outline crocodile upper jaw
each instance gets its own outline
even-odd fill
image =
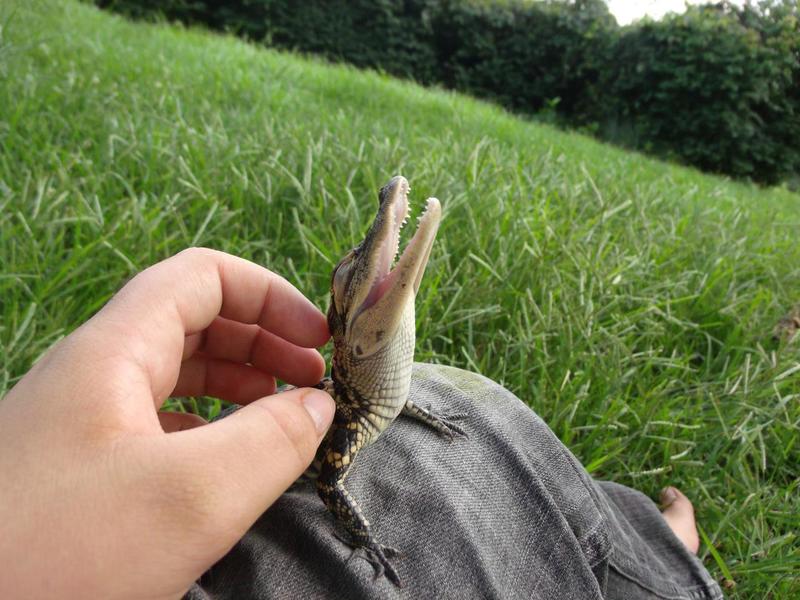
[[[425,211],[420,217],[417,230],[393,268],[391,263],[399,247],[399,234],[408,214],[408,201],[409,185],[405,178],[396,175],[379,193],[380,205],[378,212],[363,242],[347,255],[339,264],[333,274],[331,292],[332,296],[329,323],[336,347],[346,346],[357,356],[369,356],[391,343],[404,323],[403,316],[409,304],[413,305],[431,250],[441,218],[441,207],[437,198],[428,199]]]

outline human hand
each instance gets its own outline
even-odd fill
[[[300,386],[317,383],[324,372],[324,361],[315,349],[329,338],[324,316],[288,282],[261,267],[220,252],[192,248],[141,272],[90,320],[53,347],[0,402],[0,598],[179,598],[208,567],[221,558],[252,524],[306,468],[331,421],[335,407],[329,395],[315,389],[299,389],[265,398],[275,391],[275,376]],[[195,415],[158,413],[168,396],[207,394],[247,405],[229,417],[208,425]]]

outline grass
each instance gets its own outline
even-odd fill
[[[480,372],[506,385],[534,408],[593,473],[654,494],[667,483],[679,485],[695,500],[703,530],[702,559],[734,598],[789,598],[800,593],[800,355],[797,344],[778,346],[768,336],[774,323],[800,296],[800,197],[785,191],[738,184],[646,158],[516,118],[492,106],[452,94],[269,51],[228,38],[166,26],[133,25],[75,2],[11,0],[0,5],[0,320],[0,395],[12,386],[44,350],[90,316],[135,272],[189,245],[206,245],[244,256],[285,275],[324,309],[332,265],[360,238],[375,209],[377,188],[396,172],[410,178],[417,208],[428,194],[443,200],[444,219],[418,301],[418,359],[451,364]],[[199,411],[218,411],[218,403],[198,402]]]

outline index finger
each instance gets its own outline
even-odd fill
[[[218,316],[243,323],[255,324],[298,346],[311,348],[323,345],[329,337],[326,319],[316,307],[285,279],[251,262],[214,250],[192,248],[154,265],[133,278],[98,314],[95,325],[102,327],[111,323],[123,327],[124,343],[134,350],[138,362],[144,361],[154,388],[163,389],[175,384],[185,336],[202,331]]]
[[[311,348],[323,345],[329,339],[326,318],[308,299],[284,278],[252,262],[218,251],[202,248],[190,248],[147,269],[128,284],[119,295],[130,296],[127,308],[146,297],[148,302],[140,304],[148,314],[177,310],[183,328],[182,335],[189,335],[204,330],[217,315],[242,323],[255,324],[299,346]]]

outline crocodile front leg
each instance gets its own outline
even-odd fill
[[[434,429],[441,435],[451,440],[457,435],[467,437],[465,431],[455,424],[450,420],[460,418],[467,415],[448,415],[448,417],[438,416],[423,408],[417,405],[409,398],[402,410],[402,414],[408,416],[425,424]]]
[[[398,555],[397,550],[380,544],[373,535],[368,521],[364,516],[356,501],[344,487],[344,480],[359,450],[371,441],[375,434],[369,426],[367,419],[349,418],[338,409],[329,434],[328,447],[322,462],[321,472],[317,480],[317,492],[337,522],[347,532],[349,539],[343,540],[354,548],[353,556],[361,555],[371,563],[376,571],[376,578],[383,574],[396,586],[401,587],[400,579],[389,559]]]

